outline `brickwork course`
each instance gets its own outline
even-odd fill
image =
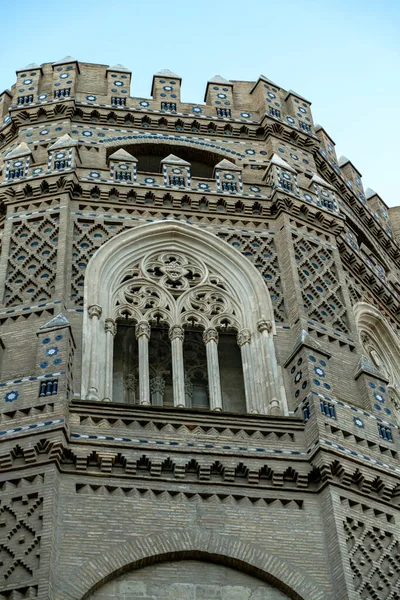
[[[32,64],[16,72],[16,83],[0,95],[0,191],[1,213],[0,303],[0,600],[84,600],[395,600],[400,598],[399,479],[400,367],[400,208],[388,208],[377,192],[363,187],[361,175],[350,159],[336,156],[334,142],[322,126],[313,123],[310,101],[261,75],[257,82],[229,81],[218,75],[206,82],[204,102],[181,103],[181,77],[165,69],[153,76],[150,99],[130,96],[135,84],[127,67],[90,64],[67,57],[54,63]]]

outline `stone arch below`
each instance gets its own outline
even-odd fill
[[[207,600],[211,599],[226,600],[279,600],[288,600],[290,597],[271,584],[241,570],[204,560],[183,559],[159,562],[146,567],[125,573],[113,579],[89,596],[89,600],[118,600],[127,598],[146,598],[146,600]]]
[[[181,143],[170,139],[162,141],[158,139],[157,142],[150,140],[135,141],[135,143],[129,143],[129,140],[121,142],[121,147],[126,151],[132,155],[138,160],[137,167],[138,172],[147,173],[158,173],[162,172],[162,160],[172,153],[181,159],[190,163],[191,177],[204,178],[210,179],[214,178],[214,170],[216,165],[223,159],[228,159],[232,164],[242,160],[242,156],[229,151],[229,149],[222,149],[211,146],[207,147],[194,144],[190,145]],[[107,159],[115,151],[115,147],[110,145],[106,147],[107,155]]]
[[[250,544],[229,536],[221,536],[214,533],[177,532],[169,535],[152,535],[140,538],[133,542],[104,550],[98,558],[87,561],[61,581],[57,595],[60,600],[105,600],[101,594],[96,595],[97,590],[102,590],[106,585],[122,575],[143,569],[153,565],[169,562],[179,566],[179,561],[197,561],[219,565],[245,574],[253,580],[257,578],[261,587],[264,581],[270,586],[266,590],[281,593],[265,597],[261,596],[259,600],[283,600],[287,598],[294,600],[322,600],[327,598],[326,590],[316,583],[305,570],[297,569],[275,555],[268,554],[265,550],[254,544]],[[253,581],[252,585],[257,586]]]

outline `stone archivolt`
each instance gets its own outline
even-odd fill
[[[400,342],[398,336],[382,314],[373,306],[364,302],[359,302],[354,307],[354,311],[361,341],[365,351],[374,366],[389,383],[388,389],[393,406],[396,411],[398,420],[400,417]]]
[[[227,245],[202,230],[172,222],[160,222],[130,230],[113,238],[94,256],[86,271],[86,279],[91,284],[86,286],[84,334],[84,360],[82,397],[97,399],[106,397],[112,375],[109,371],[112,367],[111,359],[104,364],[103,356],[112,357],[111,337],[107,340],[104,334],[103,319],[129,316],[137,322],[155,323],[162,322],[167,324],[171,332],[179,331],[186,325],[197,325],[204,329],[236,330],[241,347],[248,412],[264,413],[278,410],[285,413],[285,404],[280,383],[271,373],[277,373],[276,359],[273,346],[268,340],[273,331],[258,331],[257,322],[263,319],[272,320],[272,306],[259,273],[238,254],[232,252]],[[174,374],[174,403],[184,406],[183,385],[179,383],[180,357],[182,340],[173,335],[172,359]],[[147,342],[140,336],[139,361],[141,352],[147,362]],[[95,305],[101,307],[101,317],[90,318],[90,312]],[[210,399],[215,409],[219,408],[218,391],[214,399]],[[210,350],[208,363],[210,368],[216,364]],[[143,389],[142,404],[150,403],[146,398],[147,388]]]

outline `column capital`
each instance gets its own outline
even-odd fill
[[[90,401],[98,401],[100,400],[97,388],[93,386],[88,389],[87,397],[86,399]]]
[[[169,330],[169,337],[171,341],[178,339],[182,341],[183,343],[184,337],[184,329],[179,325],[173,325]]]
[[[136,377],[132,374],[127,374],[129,375],[126,375],[124,384],[126,389],[134,392],[136,391],[137,383]]]
[[[159,376],[157,376],[151,379],[150,380],[150,389],[151,393],[158,393],[156,392],[163,394],[165,390],[165,387],[166,383],[164,378]]]
[[[95,304],[88,307],[88,311],[89,317],[92,319],[94,317],[100,318],[101,314],[102,314],[102,310],[101,306]]]
[[[187,378],[185,378],[184,386],[185,388],[185,394],[191,398],[189,399],[192,399],[193,393],[193,384],[191,380]]]
[[[149,340],[151,329],[149,323],[146,321],[142,321],[138,322],[135,328],[135,334],[137,339],[138,339],[143,336],[146,336]]]
[[[106,333],[108,332],[112,334],[113,338],[116,334],[117,330],[116,322],[113,320],[115,319],[107,318],[105,321],[105,326],[104,328]]]
[[[243,329],[238,333],[237,338],[237,342],[240,347],[246,344],[250,344],[251,340],[251,332],[247,329]]]
[[[207,344],[211,341],[215,341],[213,342],[218,343],[219,339],[219,335],[217,330],[214,328],[207,328],[203,333],[203,341],[206,345]]]
[[[271,320],[263,319],[262,319],[258,321],[257,325],[258,331],[262,332],[264,331],[268,331],[266,332],[271,333],[273,328],[273,324]]]

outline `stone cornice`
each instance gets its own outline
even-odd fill
[[[163,490],[186,490],[181,486],[190,482],[190,492],[230,494],[237,489],[245,497],[252,496],[257,488],[257,495],[268,490],[276,490],[279,499],[282,495],[282,487],[285,481],[284,495],[290,494],[290,499],[295,500],[295,492],[319,493],[328,485],[333,485],[394,509],[397,485],[396,469],[339,444],[320,438],[306,451],[289,452],[281,448],[264,452],[227,451],[224,445],[212,452],[213,443],[201,442],[207,447],[199,452],[191,445],[182,453],[183,448],[170,443],[165,437],[162,445],[155,445],[145,438],[128,443],[118,442],[118,437],[103,434],[73,434],[69,443],[55,431],[45,436],[43,430],[40,439],[29,438],[16,440],[11,437],[3,448],[0,463],[0,482],[20,475],[22,468],[25,478],[32,468],[36,474],[38,466],[42,469],[51,464],[56,464],[60,472],[80,477],[85,476],[87,484],[100,485],[101,478],[107,478],[107,486],[112,485],[110,477],[133,488],[155,485],[161,494]],[[218,481],[212,479],[215,467],[220,476]],[[241,462],[238,472],[238,458]]]

